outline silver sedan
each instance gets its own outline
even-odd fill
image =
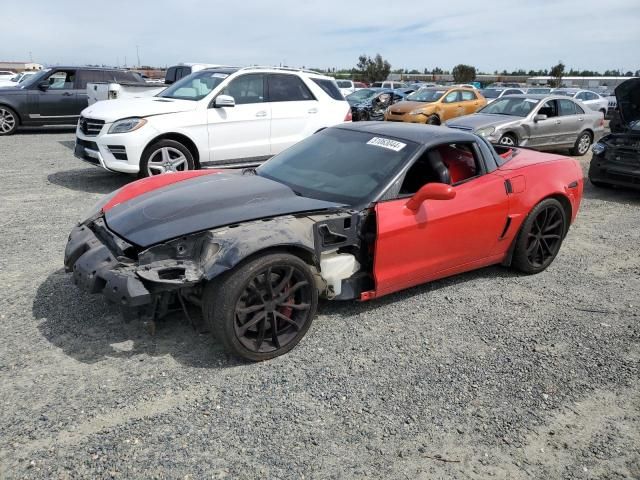
[[[590,109],[580,102],[569,98],[555,95],[530,95],[522,94],[500,98],[473,114],[452,119],[445,124],[449,127],[472,131],[493,143],[511,146],[518,145],[541,150],[550,150],[571,149],[573,155],[583,155],[588,152],[590,145],[601,137],[604,131],[604,119],[602,113]]]

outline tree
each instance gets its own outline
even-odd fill
[[[455,82],[460,83],[467,83],[475,80],[476,76],[476,71],[475,67],[468,65],[463,64],[459,64],[453,68],[452,73]]]
[[[562,79],[564,75],[565,71],[565,65],[560,60],[557,65],[553,66],[549,72],[549,76],[553,77],[549,84],[551,87],[556,88],[561,87],[562,83]]]
[[[373,59],[365,54],[359,56],[357,65],[356,67],[363,80],[370,82],[385,80],[388,76],[391,70],[391,66],[389,62],[383,59],[381,55],[377,54]]]
[[[444,74],[443,70],[442,69],[438,67],[434,67],[431,73],[434,75],[440,75]]]

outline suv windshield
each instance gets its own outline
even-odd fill
[[[176,82],[166,89],[161,92],[156,96],[160,97],[187,100],[198,101],[205,97],[227,78],[229,74],[219,72],[203,70],[187,76]]]
[[[412,93],[406,97],[406,100],[412,101],[423,102],[433,102],[439,100],[447,91],[444,89],[422,88],[416,92]]]
[[[298,143],[272,158],[255,171],[259,175],[283,183],[302,196],[352,205],[363,205],[372,201],[386,186],[390,178],[397,173],[418,148],[418,144],[404,140],[379,137],[374,134],[338,128],[324,130]]]
[[[481,109],[478,113],[489,114],[496,114],[522,117],[526,117],[536,106],[540,101],[539,99],[527,98],[523,98],[503,97],[493,102]]]
[[[346,99],[350,101],[362,102],[370,99],[374,97],[380,90],[369,89],[365,89],[361,89],[347,96]]]

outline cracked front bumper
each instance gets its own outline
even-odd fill
[[[87,225],[78,225],[71,232],[65,251],[65,271],[73,273],[73,281],[80,288],[90,293],[102,293],[107,299],[124,307],[139,307],[151,303],[153,298],[151,293],[137,276],[134,267],[119,260]]]

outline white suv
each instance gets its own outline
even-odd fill
[[[254,165],[263,161],[321,129],[351,120],[351,110],[333,79],[315,72],[271,67],[249,67],[243,68],[222,67],[201,70],[178,81],[154,97],[97,102],[83,111],[77,126],[75,156],[110,171],[138,174],[143,177],[169,172],[195,169],[208,166]]]

